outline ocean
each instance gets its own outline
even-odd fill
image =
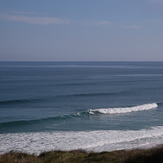
[[[163,62],[0,62],[0,153],[4,153],[12,150],[38,154],[41,152],[53,150],[69,150],[82,149],[88,151],[94,151],[96,152],[138,148],[148,148],[163,143]]]

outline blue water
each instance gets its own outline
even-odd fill
[[[94,136],[94,132],[105,132],[114,133],[116,130],[118,133],[128,131],[136,132],[147,131],[152,131],[163,126],[163,62],[0,62],[0,140],[3,145],[0,150],[2,152],[13,149],[16,144],[7,148],[4,147],[9,139],[14,135],[18,137],[22,134],[26,136],[29,134],[33,135],[39,133],[45,134],[54,133],[52,134],[62,133],[61,135],[74,132],[76,134],[84,132],[86,134],[91,133],[88,137]],[[125,110],[128,109],[128,111],[124,113],[118,112],[113,114],[103,113],[99,110],[104,109],[108,110],[111,109],[115,110],[116,108]],[[53,149],[64,149],[62,144],[60,142],[60,146]],[[138,111],[132,111],[132,107],[138,107]],[[90,109],[94,110],[92,115],[89,111]],[[150,103],[153,106],[157,105],[157,107],[149,107]],[[107,150],[107,147],[104,148],[100,147],[101,151],[104,149]],[[72,141],[78,138],[80,136],[76,136]],[[60,141],[67,138],[63,137]],[[127,142],[127,139],[121,142]],[[57,144],[54,140],[54,146]],[[29,147],[25,150],[29,151]],[[8,136],[7,140],[4,138]],[[25,149],[24,145],[22,148]],[[138,139],[137,137],[134,141]]]

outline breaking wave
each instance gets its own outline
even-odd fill
[[[116,108],[110,108],[94,109],[89,109],[88,112],[90,114],[100,113],[103,114],[118,114],[127,113],[141,111],[153,109],[158,107],[159,106],[155,103],[150,103],[152,104],[147,104],[135,106],[130,107]]]
[[[43,126],[46,124],[51,124],[56,123],[58,124],[64,122],[68,120],[74,120],[74,118],[81,118],[81,119],[86,117],[93,116],[93,115],[100,116],[100,114],[110,115],[117,114],[122,114],[134,112],[148,110],[150,110],[158,107],[158,104],[156,103],[150,103],[152,104],[147,104],[135,106],[130,107],[116,108],[112,108],[94,109],[90,109],[86,111],[80,112],[73,114],[66,115],[60,116],[49,117],[45,118],[28,120],[23,120],[13,121],[1,122],[0,125],[0,133],[3,133],[7,129],[10,131],[15,130],[15,128],[19,127],[23,127],[23,128],[28,126],[29,127],[39,126]],[[159,105],[161,105],[160,103]]]

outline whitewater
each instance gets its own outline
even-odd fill
[[[88,110],[88,113],[92,114],[96,113],[107,114],[118,114],[127,113],[139,111],[148,110],[153,109],[158,107],[159,106],[155,103],[151,103],[153,104],[147,104],[136,106],[131,107],[117,108],[110,108],[96,109],[92,109]]]
[[[143,148],[148,148],[153,147],[162,143],[163,141],[163,126],[158,126],[156,127],[152,127],[149,129],[145,129],[136,131],[132,130],[110,130],[106,131],[102,130],[96,131],[66,132],[46,132],[30,133],[4,134],[0,134],[0,138],[1,144],[0,149],[0,153],[4,153],[12,150],[30,153],[40,154],[42,152],[53,150],[63,150],[61,151],[69,150],[84,149],[82,150],[99,152],[106,151],[122,150],[126,149]]]

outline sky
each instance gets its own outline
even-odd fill
[[[0,0],[0,61],[163,61],[163,0]]]

